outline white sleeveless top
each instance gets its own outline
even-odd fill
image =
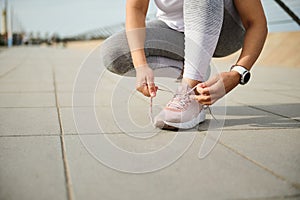
[[[166,23],[169,27],[175,30],[182,32],[184,32],[184,28],[183,11],[183,4],[184,0],[154,0],[157,7],[157,18],[161,20]]]

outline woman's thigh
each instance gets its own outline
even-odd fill
[[[242,48],[245,32],[245,30],[243,26],[239,16],[235,8],[234,4],[232,0],[225,0],[224,18],[221,31],[217,45],[213,56],[216,57],[222,57],[227,56],[237,51],[241,48]]]
[[[163,21],[155,20],[147,23],[146,34],[145,47],[145,51],[146,57],[158,56],[172,59],[177,60],[183,60],[184,54],[184,34],[177,31],[170,29]],[[122,75],[134,68],[133,65],[125,31],[121,31],[105,40],[101,46],[101,56],[105,67],[112,72]]]

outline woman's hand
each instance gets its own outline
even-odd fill
[[[204,105],[211,105],[221,98],[226,94],[229,92],[239,84],[240,79],[240,75],[238,72],[234,71],[229,71],[231,72],[223,72],[203,83],[198,84],[197,89],[198,95],[193,96],[194,99],[200,103]]]
[[[142,65],[144,66],[139,66],[135,68],[136,70],[136,90],[148,97],[154,97],[156,96],[156,92],[158,88],[159,87],[155,86],[154,79],[153,70],[147,65]]]
[[[241,54],[238,61],[234,64],[244,66],[249,71],[257,59],[262,49],[268,32],[266,19],[261,2],[260,0],[234,0],[235,5],[240,16],[246,31]],[[205,82],[198,85],[197,90],[200,95],[195,95],[194,98],[200,103],[206,105],[210,105],[214,103],[219,99],[229,92],[239,84],[240,76],[237,72],[233,71],[228,72],[224,72],[212,78]]]

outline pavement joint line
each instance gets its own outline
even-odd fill
[[[17,108],[22,109],[27,108],[31,109],[38,108],[56,108],[56,106],[18,106],[20,107],[14,106],[15,107],[9,106],[0,106],[1,109],[7,108],[8,109],[12,109]]]
[[[74,109],[72,108],[91,108],[95,107],[96,108],[108,108],[112,107],[108,105],[102,106],[98,105],[100,106],[90,106],[86,105],[88,106],[60,106],[60,109],[70,108]],[[56,106],[35,106],[37,107],[30,106],[26,107],[26,106],[15,107],[7,106],[9,107],[4,106],[0,106],[0,108],[56,108]]]
[[[29,92],[31,91],[22,92],[14,91],[8,92],[4,92],[6,91],[2,92],[0,90],[0,95],[11,94],[38,94],[43,93],[50,94],[54,94],[54,91],[49,91],[51,92],[45,91],[37,91]]]
[[[8,109],[15,108],[58,108],[55,106],[0,106],[0,108],[4,108],[2,109],[6,108]],[[71,106],[60,106],[60,109],[69,108],[90,108],[95,106],[77,106],[76,107],[72,106]],[[103,106],[96,106],[94,107],[97,108],[103,108]],[[109,107],[108,105],[107,107]],[[105,106],[104,108],[106,108]]]
[[[130,133],[126,132],[128,133],[120,132],[109,132],[105,133],[84,133],[80,134],[76,133],[68,133],[64,135],[67,136],[82,136],[86,135],[90,136],[95,135],[127,135],[128,137],[132,137],[133,136],[128,136],[129,133],[130,134],[147,133],[150,133],[148,132],[132,132]],[[157,134],[176,134],[179,132],[171,131],[164,131],[160,133]],[[197,134],[201,134],[204,132],[202,131],[203,132],[195,131],[184,131],[187,133],[181,132],[179,133],[184,134],[182,133],[187,134],[191,134],[191,132],[193,132]],[[145,140],[150,138],[136,138],[138,139]]]
[[[249,105],[248,106],[248,107],[258,110],[262,111],[275,115],[288,119],[295,121],[300,122],[300,120],[292,118],[293,117],[286,116],[281,114],[266,110],[266,109],[261,108]]]
[[[0,135],[0,138],[7,138],[12,137],[12,138],[16,137],[20,138],[25,137],[57,137],[61,135],[59,134],[35,134],[37,135],[31,134],[24,134],[26,135],[22,134],[24,135]]]
[[[43,91],[10,91],[12,92],[4,91],[0,91],[0,94],[29,94],[27,93],[33,94],[48,93],[54,93],[54,92],[53,90],[49,90],[45,91],[45,90]]]
[[[299,100],[300,98],[300,97],[295,96],[288,94],[282,92],[284,92],[288,91],[283,89],[281,90],[275,90],[277,91],[273,90],[262,90],[269,93],[274,93],[275,91],[278,95],[279,94],[292,98]]]
[[[9,74],[10,73],[15,70],[20,66],[21,66],[21,63],[18,63],[18,64],[7,71],[1,74],[0,73],[0,78],[2,78]]]
[[[28,57],[25,57],[27,58],[23,58],[25,59],[21,61],[21,62],[17,64],[13,67],[7,71],[1,74],[0,75],[0,79],[4,77],[12,72],[21,66],[23,62],[27,61],[28,59]]]
[[[298,127],[293,127],[281,128],[283,127],[275,128],[261,128],[254,129],[256,128],[250,129],[251,128],[247,129],[243,128],[244,129],[225,129],[221,130],[225,133],[234,131],[232,132],[247,131],[258,131],[277,130],[290,130],[299,129],[300,131],[300,126]],[[60,136],[60,132],[59,134],[22,134],[4,135],[0,135],[0,139],[2,137],[43,137],[55,137]],[[76,133],[64,133],[64,136],[72,136],[91,135],[122,135],[126,133],[120,132],[106,132],[104,133],[84,133],[80,134]],[[201,134],[207,132],[207,130],[202,130],[200,131],[186,131],[187,133],[185,134],[189,134],[191,132],[197,132],[197,134]],[[163,134],[172,134],[177,132],[168,131],[164,131]],[[137,134],[138,132],[130,132],[129,134]],[[138,133],[149,133],[147,132],[140,132]]]
[[[272,130],[289,130],[298,129],[300,128],[300,124],[298,127],[284,127],[268,128],[247,128],[231,129],[225,129],[221,130],[224,132],[233,131],[257,131]]]
[[[299,190],[300,189],[300,185],[299,183],[295,183],[289,180],[283,176],[280,175],[275,172],[262,164],[255,160],[243,154],[236,149],[226,144],[220,140],[217,142],[222,145],[226,148],[233,152],[234,153],[245,159],[262,169],[266,171],[277,178],[289,184],[293,187]]]
[[[274,196],[268,197],[249,198],[245,198],[231,199],[232,200],[277,200],[288,199],[298,197],[300,197],[300,193],[292,195]]]
[[[242,131],[246,131],[244,130],[251,131],[255,131],[260,130],[258,131],[273,130],[284,130],[299,129],[300,131],[300,127],[296,127],[298,128],[272,128],[254,129],[225,129],[221,130],[224,132],[235,131],[235,132]],[[78,135],[76,136],[85,135],[119,135],[126,134],[123,132],[107,132],[103,133],[80,133],[82,134],[76,133],[66,133],[63,135],[67,136],[71,136]],[[189,134],[192,132],[196,132],[197,134],[201,134],[207,132],[207,130],[196,131],[194,130],[186,130],[188,131],[183,131],[187,133],[185,134]],[[164,131],[161,133],[165,134],[169,134],[178,133],[175,131]],[[127,134],[131,134],[146,133],[150,133],[148,132],[131,132]],[[179,132],[182,133],[184,132]]]
[[[297,85],[290,83],[288,83],[280,80],[279,79],[278,84],[283,85],[289,86],[291,88],[296,88],[292,90],[299,90],[298,83]],[[283,90],[288,90],[286,89],[280,89]],[[291,90],[290,88],[289,90]]]
[[[284,93],[281,91],[277,91],[278,94],[284,95],[289,97],[294,98],[298,100],[300,99],[300,97],[295,96],[288,94]]]
[[[292,128],[288,127],[289,128],[271,128],[253,129],[244,129],[246,128],[240,129],[224,129],[222,130],[224,133],[233,131],[235,132],[248,130],[246,131],[254,131],[277,130],[290,130],[299,129],[300,131],[300,127],[296,127]],[[60,136],[60,133],[56,134],[22,134],[4,135],[0,135],[0,139],[2,137],[44,137],[55,137]],[[76,133],[64,133],[64,136],[71,136],[90,135],[122,135],[126,133],[122,132],[106,132],[104,133],[84,133],[80,134]],[[186,131],[186,134],[188,134],[192,132],[196,132],[197,134],[201,134],[207,132],[207,130],[203,130],[199,131]],[[178,132],[167,131],[163,131],[162,134],[173,134]],[[129,134],[137,134],[138,132],[130,132]],[[138,133],[150,133],[148,132],[140,132]]]
[[[45,83],[51,84],[54,82],[52,81],[46,80],[48,81],[42,80],[30,80],[32,81],[26,80],[20,80],[16,81],[12,80],[14,81],[8,80],[10,81],[6,80],[0,80],[1,83],[17,84],[24,83],[30,84]]]
[[[60,138],[61,144],[62,158],[63,162],[64,170],[66,185],[67,199],[69,200],[73,200],[73,191],[71,179],[70,170],[68,165],[66,151],[66,147],[64,137],[64,133],[62,121],[61,114],[59,106],[57,91],[56,79],[54,66],[51,61],[50,59],[49,62],[50,62],[52,67],[53,83],[55,95],[55,99],[58,117],[60,130]]]
[[[233,101],[236,103],[253,109],[258,110],[271,114],[284,118],[292,120],[298,122],[300,122],[300,120],[292,118],[292,117],[287,116],[277,113],[261,108],[257,107],[253,105],[251,105],[245,104],[237,101]]]

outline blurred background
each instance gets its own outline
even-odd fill
[[[0,0],[1,14],[1,45],[9,46],[14,45],[36,45],[57,43],[75,40],[83,40],[100,39],[105,38],[118,31],[124,28],[125,14],[125,7],[126,1],[122,0],[104,1],[106,0],[89,0],[85,1],[77,0],[54,0],[50,1],[46,0]],[[149,11],[149,18],[155,17],[155,9],[152,1]]]
[[[48,45],[59,44],[65,48],[68,42],[75,41],[102,39],[106,38],[112,34],[123,29],[125,20],[125,0],[115,0],[111,1],[99,0],[87,0],[85,1],[79,0],[0,0],[1,18],[1,28],[0,45],[9,47],[13,45]],[[266,13],[268,19],[269,31],[274,32],[299,31],[300,27],[299,17],[300,15],[300,0],[262,0]],[[152,0],[148,13],[148,20],[155,18],[156,9]]]

